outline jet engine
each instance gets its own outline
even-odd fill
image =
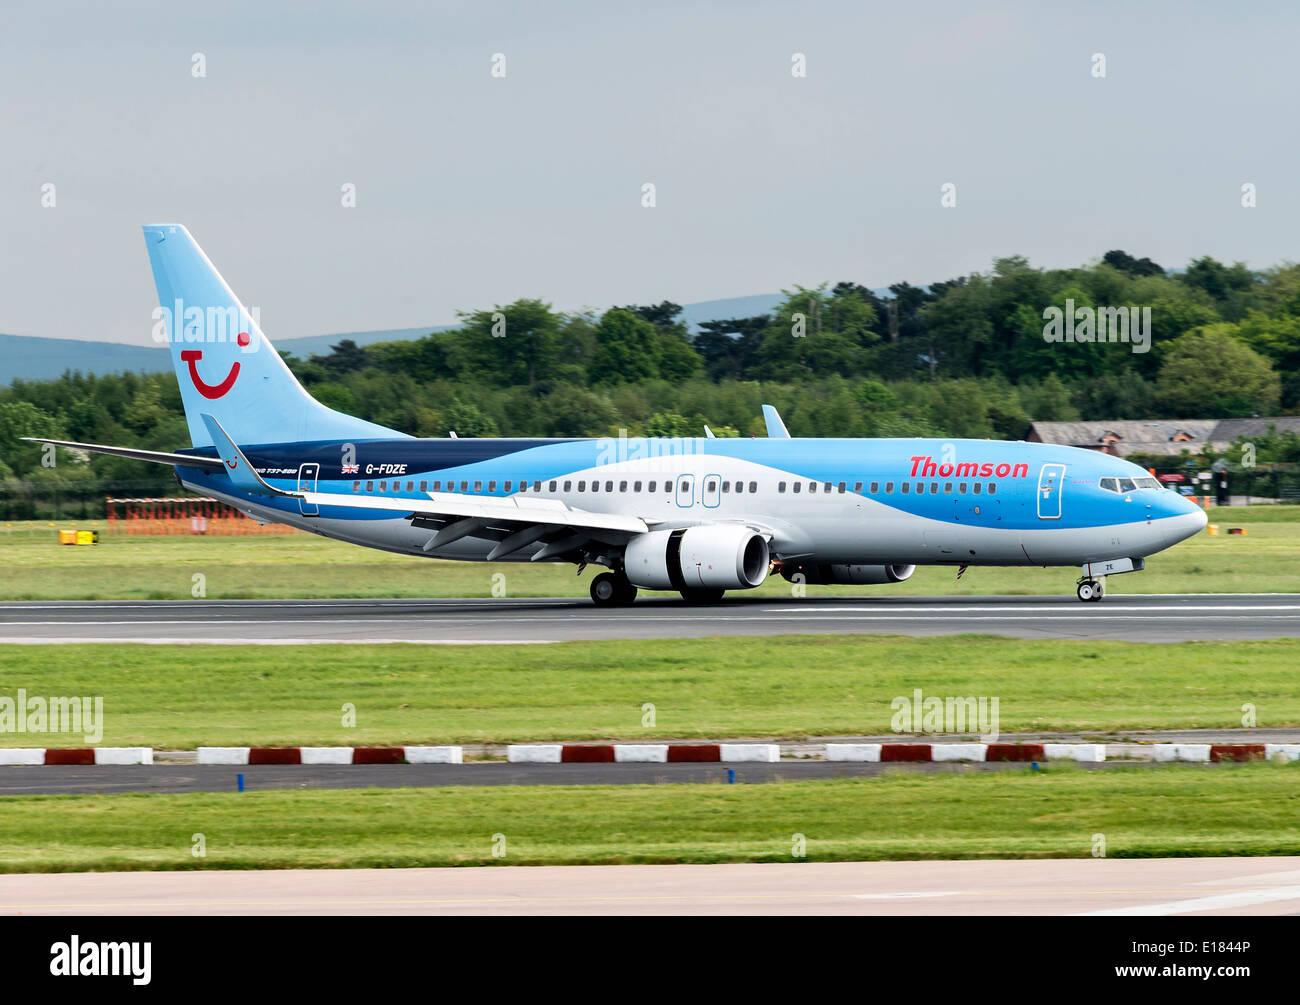
[[[744,525],[716,524],[672,530],[655,531],[639,535],[628,542],[624,557],[624,570],[630,582],[636,586],[651,589],[687,591],[705,589],[751,589],[762,584],[768,572],[770,559],[767,539]]]
[[[796,574],[803,576],[801,582],[811,585],[840,584],[874,585],[903,582],[915,572],[915,565],[804,564],[787,562],[780,567],[780,574],[788,581],[795,581]]]

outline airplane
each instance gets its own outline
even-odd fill
[[[1080,567],[1075,590],[1080,601],[1100,601],[1109,575],[1140,571],[1148,558],[1204,529],[1207,513],[1128,461],[1092,450],[1039,443],[979,440],[791,438],[775,408],[764,405],[767,438],[688,437],[676,438],[418,438],[327,408],[305,390],[184,226],[164,223],[143,228],[160,304],[154,336],[169,343],[193,445],[171,453],[32,437],[27,439],[170,465],[183,488],[219,499],[259,521],[282,523],[329,538],[400,554],[461,561],[570,563],[605,567],[590,583],[591,599],[602,608],[631,604],[640,590],[675,591],[690,603],[714,603],[727,591],[754,590],[774,573],[793,583],[884,585],[905,582],[918,566],[1003,566]]]

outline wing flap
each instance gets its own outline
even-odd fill
[[[457,494],[430,494],[427,499],[419,499],[313,492],[303,492],[301,496],[305,502],[319,506],[368,509],[413,516],[475,518],[483,521],[528,524],[633,534],[646,533],[648,524],[639,517],[625,515],[600,513],[571,509],[558,500],[524,499],[517,497],[468,497]]]

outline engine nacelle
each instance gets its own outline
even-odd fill
[[[770,559],[768,544],[763,536],[742,525],[719,524],[651,532],[634,537],[625,548],[624,570],[630,582],[639,587],[666,590],[716,589],[751,589],[762,584],[768,572]]]
[[[915,565],[898,565],[803,564],[788,562],[782,564],[780,571],[785,580],[793,582],[796,575],[803,576],[801,582],[812,585],[840,584],[873,585],[903,582],[915,572]]]

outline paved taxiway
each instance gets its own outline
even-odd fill
[[[343,915],[765,914],[914,915],[1280,915],[1300,912],[1300,857],[1118,860],[1114,859],[690,865],[438,869],[142,872],[0,876],[0,914],[95,915]]]
[[[646,598],[631,607],[600,610],[581,599],[383,600],[245,600],[38,602],[0,604],[0,642],[41,643],[97,642],[310,644],[395,642],[473,644],[821,633],[935,635],[979,633],[1018,637],[1165,642],[1199,639],[1254,639],[1300,636],[1300,595],[1286,594],[1111,595],[1099,603],[1081,603],[1071,596],[904,597],[888,596],[790,599],[736,596],[709,607],[689,606],[673,598]]]

